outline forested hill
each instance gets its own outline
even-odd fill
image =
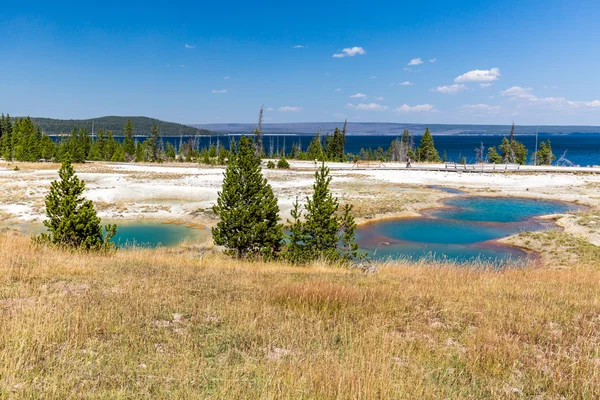
[[[123,129],[129,117],[132,122],[134,135],[149,135],[152,125],[156,124],[162,136],[179,136],[180,134],[189,136],[198,134],[203,135],[211,134],[209,130],[189,126],[176,123],[163,121],[156,119],[144,117],[107,116],[103,117],[83,120],[66,120],[46,118],[31,118],[35,125],[39,126],[43,133],[50,135],[65,133],[70,133],[74,127],[81,128],[87,128],[90,133],[92,132],[92,124],[95,132],[101,127],[104,131],[111,130],[115,136],[119,136],[123,134]]]

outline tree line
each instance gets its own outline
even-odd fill
[[[237,146],[233,138],[227,149],[220,141],[198,149],[192,138],[182,143],[177,150],[170,142],[163,141],[158,125],[152,125],[146,140],[140,141],[134,138],[134,127],[131,119],[127,119],[122,131],[124,136],[123,142],[116,140],[112,130],[105,131],[101,128],[91,136],[86,128],[73,128],[70,134],[61,136],[56,142],[43,133],[30,117],[13,120],[4,114],[0,118],[0,156],[6,160],[25,161],[51,160],[61,162],[67,154],[73,162],[95,161],[134,162],[162,162],[166,161],[197,162],[209,165],[225,165],[230,156],[230,149]],[[346,122],[342,128],[334,130],[333,134],[317,132],[305,150],[299,143],[293,143],[289,152],[284,149],[276,151],[272,147],[266,153],[261,133],[258,128],[254,134],[255,154],[264,158],[279,159],[279,163],[269,163],[269,167],[279,165],[284,168],[287,163],[286,158],[300,160],[342,162],[365,160],[387,162],[405,162],[409,159],[418,162],[447,162],[446,152],[441,157],[430,131],[427,127],[417,147],[415,143],[414,134],[405,129],[401,137],[393,139],[387,149],[361,148],[357,155],[345,151],[346,139]],[[526,164],[528,159],[528,150],[523,143],[515,139],[515,129],[513,124],[510,135],[502,139],[500,144],[486,149],[483,144],[474,149],[476,162]],[[550,165],[557,159],[552,151],[550,140],[540,143],[538,151],[533,153],[531,157],[532,162],[538,165]],[[464,155],[459,162],[466,163]]]

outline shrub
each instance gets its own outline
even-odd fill
[[[282,169],[288,169],[290,168],[290,164],[289,163],[285,158],[281,158],[278,162],[277,164],[277,168]]]

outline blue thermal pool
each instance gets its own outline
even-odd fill
[[[117,234],[112,240],[119,248],[136,247],[147,247],[152,248],[162,246],[168,247],[177,245],[184,241],[196,242],[208,240],[210,237],[210,230],[206,229],[200,229],[196,226],[188,226],[181,224],[154,222],[155,221],[115,221],[118,228]],[[27,234],[37,235],[42,232],[46,232],[46,228],[40,224],[22,224],[14,227]],[[102,220],[103,225],[111,222]]]
[[[197,241],[203,238],[208,238],[210,233],[206,230],[187,226],[178,224],[168,224],[153,222],[122,222],[118,224],[117,234],[112,240],[120,247],[128,247],[132,246],[141,247],[175,246],[184,241]]]
[[[550,229],[550,224],[535,218],[543,215],[563,213],[580,209],[577,205],[561,202],[516,198],[462,197],[450,198],[444,202],[444,207],[427,211],[424,217],[381,221],[359,227],[357,234],[357,241],[360,247],[372,257],[377,259],[396,258],[418,259],[427,258],[460,262],[478,261],[493,262],[527,258],[527,253],[520,249],[500,244],[495,240],[525,231],[532,231]]]

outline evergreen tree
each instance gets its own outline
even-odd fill
[[[225,147],[221,145],[219,149],[218,156],[218,164],[221,165],[226,165],[228,156],[228,152],[225,148]]]
[[[556,156],[553,154],[549,138],[547,142],[541,142],[538,151],[534,152],[532,156],[534,160],[536,165],[550,165],[556,160]]]
[[[488,149],[487,158],[488,162],[491,163],[498,164],[502,163],[502,157],[498,153],[496,147],[494,146],[495,147],[491,147]]]
[[[136,151],[136,147],[133,136],[133,126],[131,121],[128,117],[126,124],[124,128],[124,132],[123,149],[126,155],[130,158],[134,156]]]
[[[135,162],[143,162],[147,161],[146,156],[146,152],[144,144],[143,144],[139,142],[136,144],[135,153]]]
[[[337,128],[336,128],[332,136],[327,135],[325,139],[325,155],[328,161],[336,161],[340,162],[345,161],[345,143],[346,141],[345,134]]]
[[[528,151],[524,144],[514,139],[514,134],[515,133],[511,132],[512,139],[503,138],[503,139],[499,147],[501,154],[502,161],[506,163],[514,163],[524,165],[527,161],[527,155]]]
[[[439,162],[440,160],[437,150],[436,150],[433,138],[428,127],[426,130],[421,140],[420,146],[417,150],[417,154],[419,161],[424,162]]]
[[[170,161],[174,161],[176,157],[176,153],[174,148],[172,144],[171,143],[167,141],[165,153],[166,158]]]
[[[113,157],[121,145],[117,142],[112,133],[112,131],[108,130],[107,132],[107,136],[106,143],[104,151],[104,156],[103,160],[110,161],[115,161],[117,160],[113,160]]]
[[[343,261],[350,261],[364,257],[359,251],[358,246],[355,241],[356,237],[356,223],[352,213],[353,205],[345,204],[342,210],[342,214],[340,218],[340,229],[341,245],[339,248],[340,253]]]
[[[7,114],[3,122],[3,133],[2,140],[0,143],[0,154],[5,160],[10,161],[13,159],[13,125],[11,121],[10,115]]]
[[[277,168],[280,169],[289,169],[290,167],[290,165],[286,159],[282,157],[278,162],[277,164]]]
[[[4,133],[5,125],[5,117],[3,113],[0,118],[0,155],[1,157],[2,139]]]
[[[146,151],[148,152],[148,160],[152,162],[157,162],[160,156],[159,151],[159,132],[158,128],[156,124],[154,124],[151,129],[151,135],[145,142]]]
[[[45,200],[47,220],[43,224],[49,229],[49,233],[44,233],[37,237],[38,242],[46,244],[52,244],[63,247],[86,250],[107,250],[113,247],[110,240],[116,233],[116,225],[105,225],[106,235],[104,235],[100,219],[97,215],[92,202],[84,199],[83,194],[86,184],[76,176],[68,156],[59,170],[60,180],[52,182],[50,191]]]
[[[332,178],[329,174],[329,170],[323,163],[315,174],[315,182],[313,186],[314,192],[311,198],[307,197],[304,220],[297,199],[291,213],[293,219],[287,222],[291,224],[290,229],[289,243],[285,252],[286,259],[293,263],[301,263],[321,259],[331,262],[346,261],[359,257],[358,248],[354,242],[356,225],[351,214],[352,206],[345,206],[341,216],[338,215],[339,201],[331,193],[329,187]]]
[[[283,235],[278,215],[279,209],[276,198],[270,186],[261,173],[260,160],[255,154],[256,148],[251,138],[242,136],[236,153],[231,155],[229,162],[225,171],[222,190],[218,194],[217,204],[212,208],[221,220],[212,230],[215,244],[225,246],[227,254],[240,258],[254,258],[261,257],[265,259],[277,258],[282,245]]]
[[[320,133],[318,131],[315,136],[311,141],[308,148],[307,152],[307,156],[308,160],[313,160],[324,161],[324,154],[322,146],[321,141]]]

